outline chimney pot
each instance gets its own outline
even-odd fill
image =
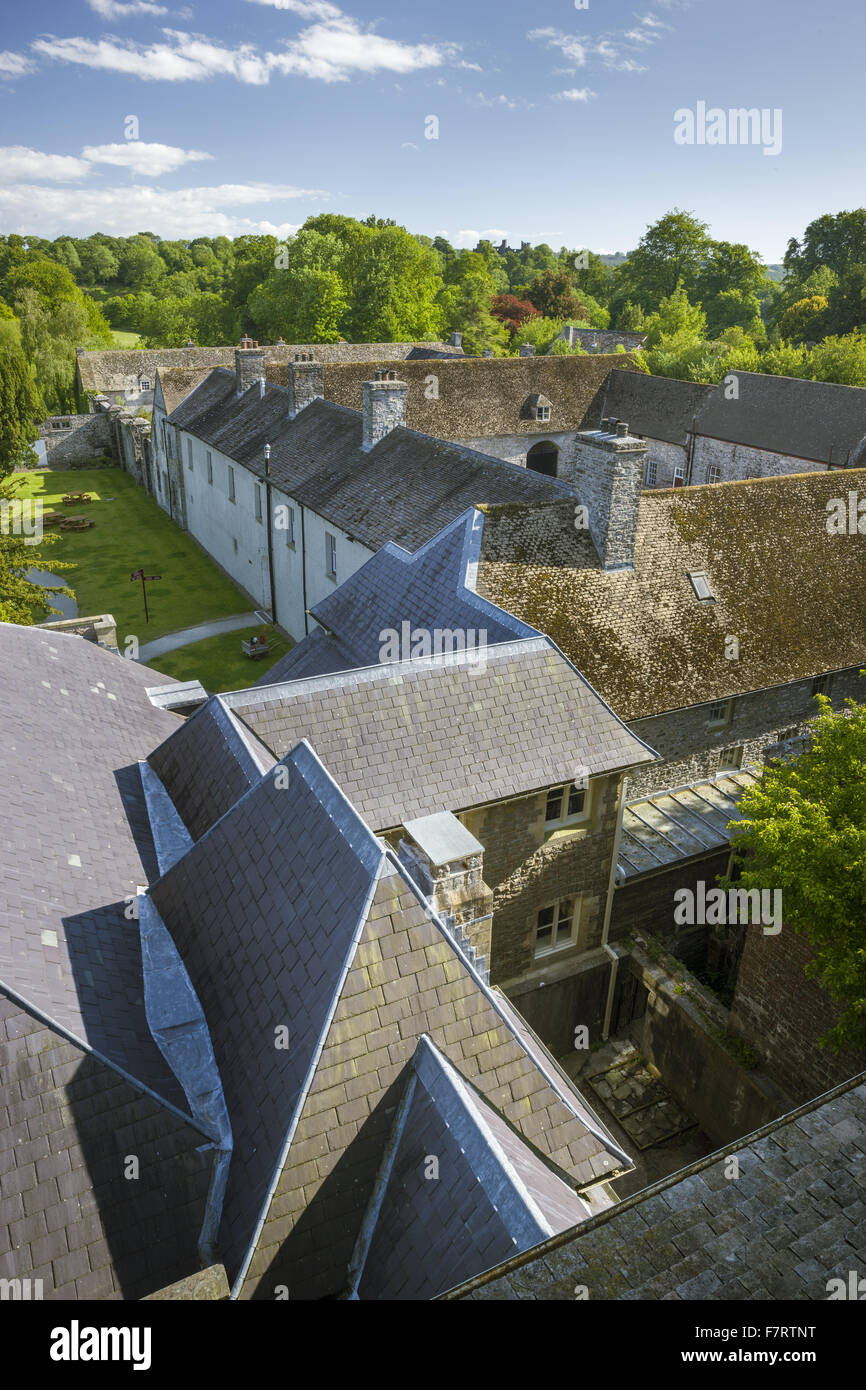
[[[628,436],[629,432],[629,427],[627,423],[623,421],[618,421],[616,427],[616,432],[617,436],[624,437]]]
[[[526,343],[520,345],[519,352],[519,357],[534,357],[536,354],[536,349],[534,345]]]
[[[459,348],[462,347],[463,336],[462,332],[452,332],[449,338],[449,345]]]

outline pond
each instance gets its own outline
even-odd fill
[[[50,599],[52,605],[60,610],[60,614],[47,614],[45,621],[75,618],[79,616],[78,601],[66,595],[57,595]],[[31,568],[26,573],[25,577],[28,581],[44,586],[61,585],[67,582],[62,577],[56,576],[48,571],[35,568]]]

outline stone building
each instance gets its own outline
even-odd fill
[[[566,324],[553,342],[565,341],[570,347],[578,347],[587,353],[598,354],[615,353],[620,349],[625,352],[638,351],[644,347],[647,335],[636,332],[619,331],[579,327],[573,324]],[[553,352],[553,343],[547,352]]]
[[[602,401],[602,414],[628,420],[633,430],[647,440],[646,487],[665,487],[738,480],[847,467],[860,461],[866,432],[866,389],[829,383],[737,371],[716,387],[613,369]]]

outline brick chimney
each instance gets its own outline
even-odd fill
[[[313,359],[313,353],[296,353],[293,361],[288,363],[289,418],[294,419],[298,413],[313,401],[324,397],[323,374],[323,364]]]
[[[403,827],[404,835],[399,844],[398,856],[426,898],[432,909],[446,919],[459,943],[470,946],[473,961],[484,974],[489,963],[493,894],[483,879],[483,846],[451,812],[442,812],[406,822]]]
[[[265,355],[263,350],[256,347],[241,347],[235,350],[235,367],[237,379],[237,395],[242,396],[257,380],[265,378]],[[246,341],[252,340],[242,340],[242,344]]]
[[[566,475],[580,501],[587,509],[590,532],[604,571],[633,570],[635,540],[646,460],[646,441],[630,434],[628,424],[623,421],[607,419],[599,430],[584,431],[577,434],[570,476]]]
[[[521,358],[526,357],[534,357],[536,354],[536,349],[534,345],[526,343],[520,345],[519,350],[519,355]]]
[[[363,439],[361,448],[368,452],[383,438],[395,428],[405,425],[408,390],[408,383],[397,380],[396,370],[376,369],[375,380],[362,382]]]

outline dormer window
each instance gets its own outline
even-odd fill
[[[715,601],[715,596],[712,590],[707,574],[701,571],[687,573],[696,596],[699,600],[706,601]]]
[[[551,418],[552,402],[545,395],[534,393],[527,398],[521,413],[522,418],[543,422],[549,422]]]
[[[150,379],[143,376],[140,380],[140,390],[143,392],[149,392],[152,388],[152,383]]]

